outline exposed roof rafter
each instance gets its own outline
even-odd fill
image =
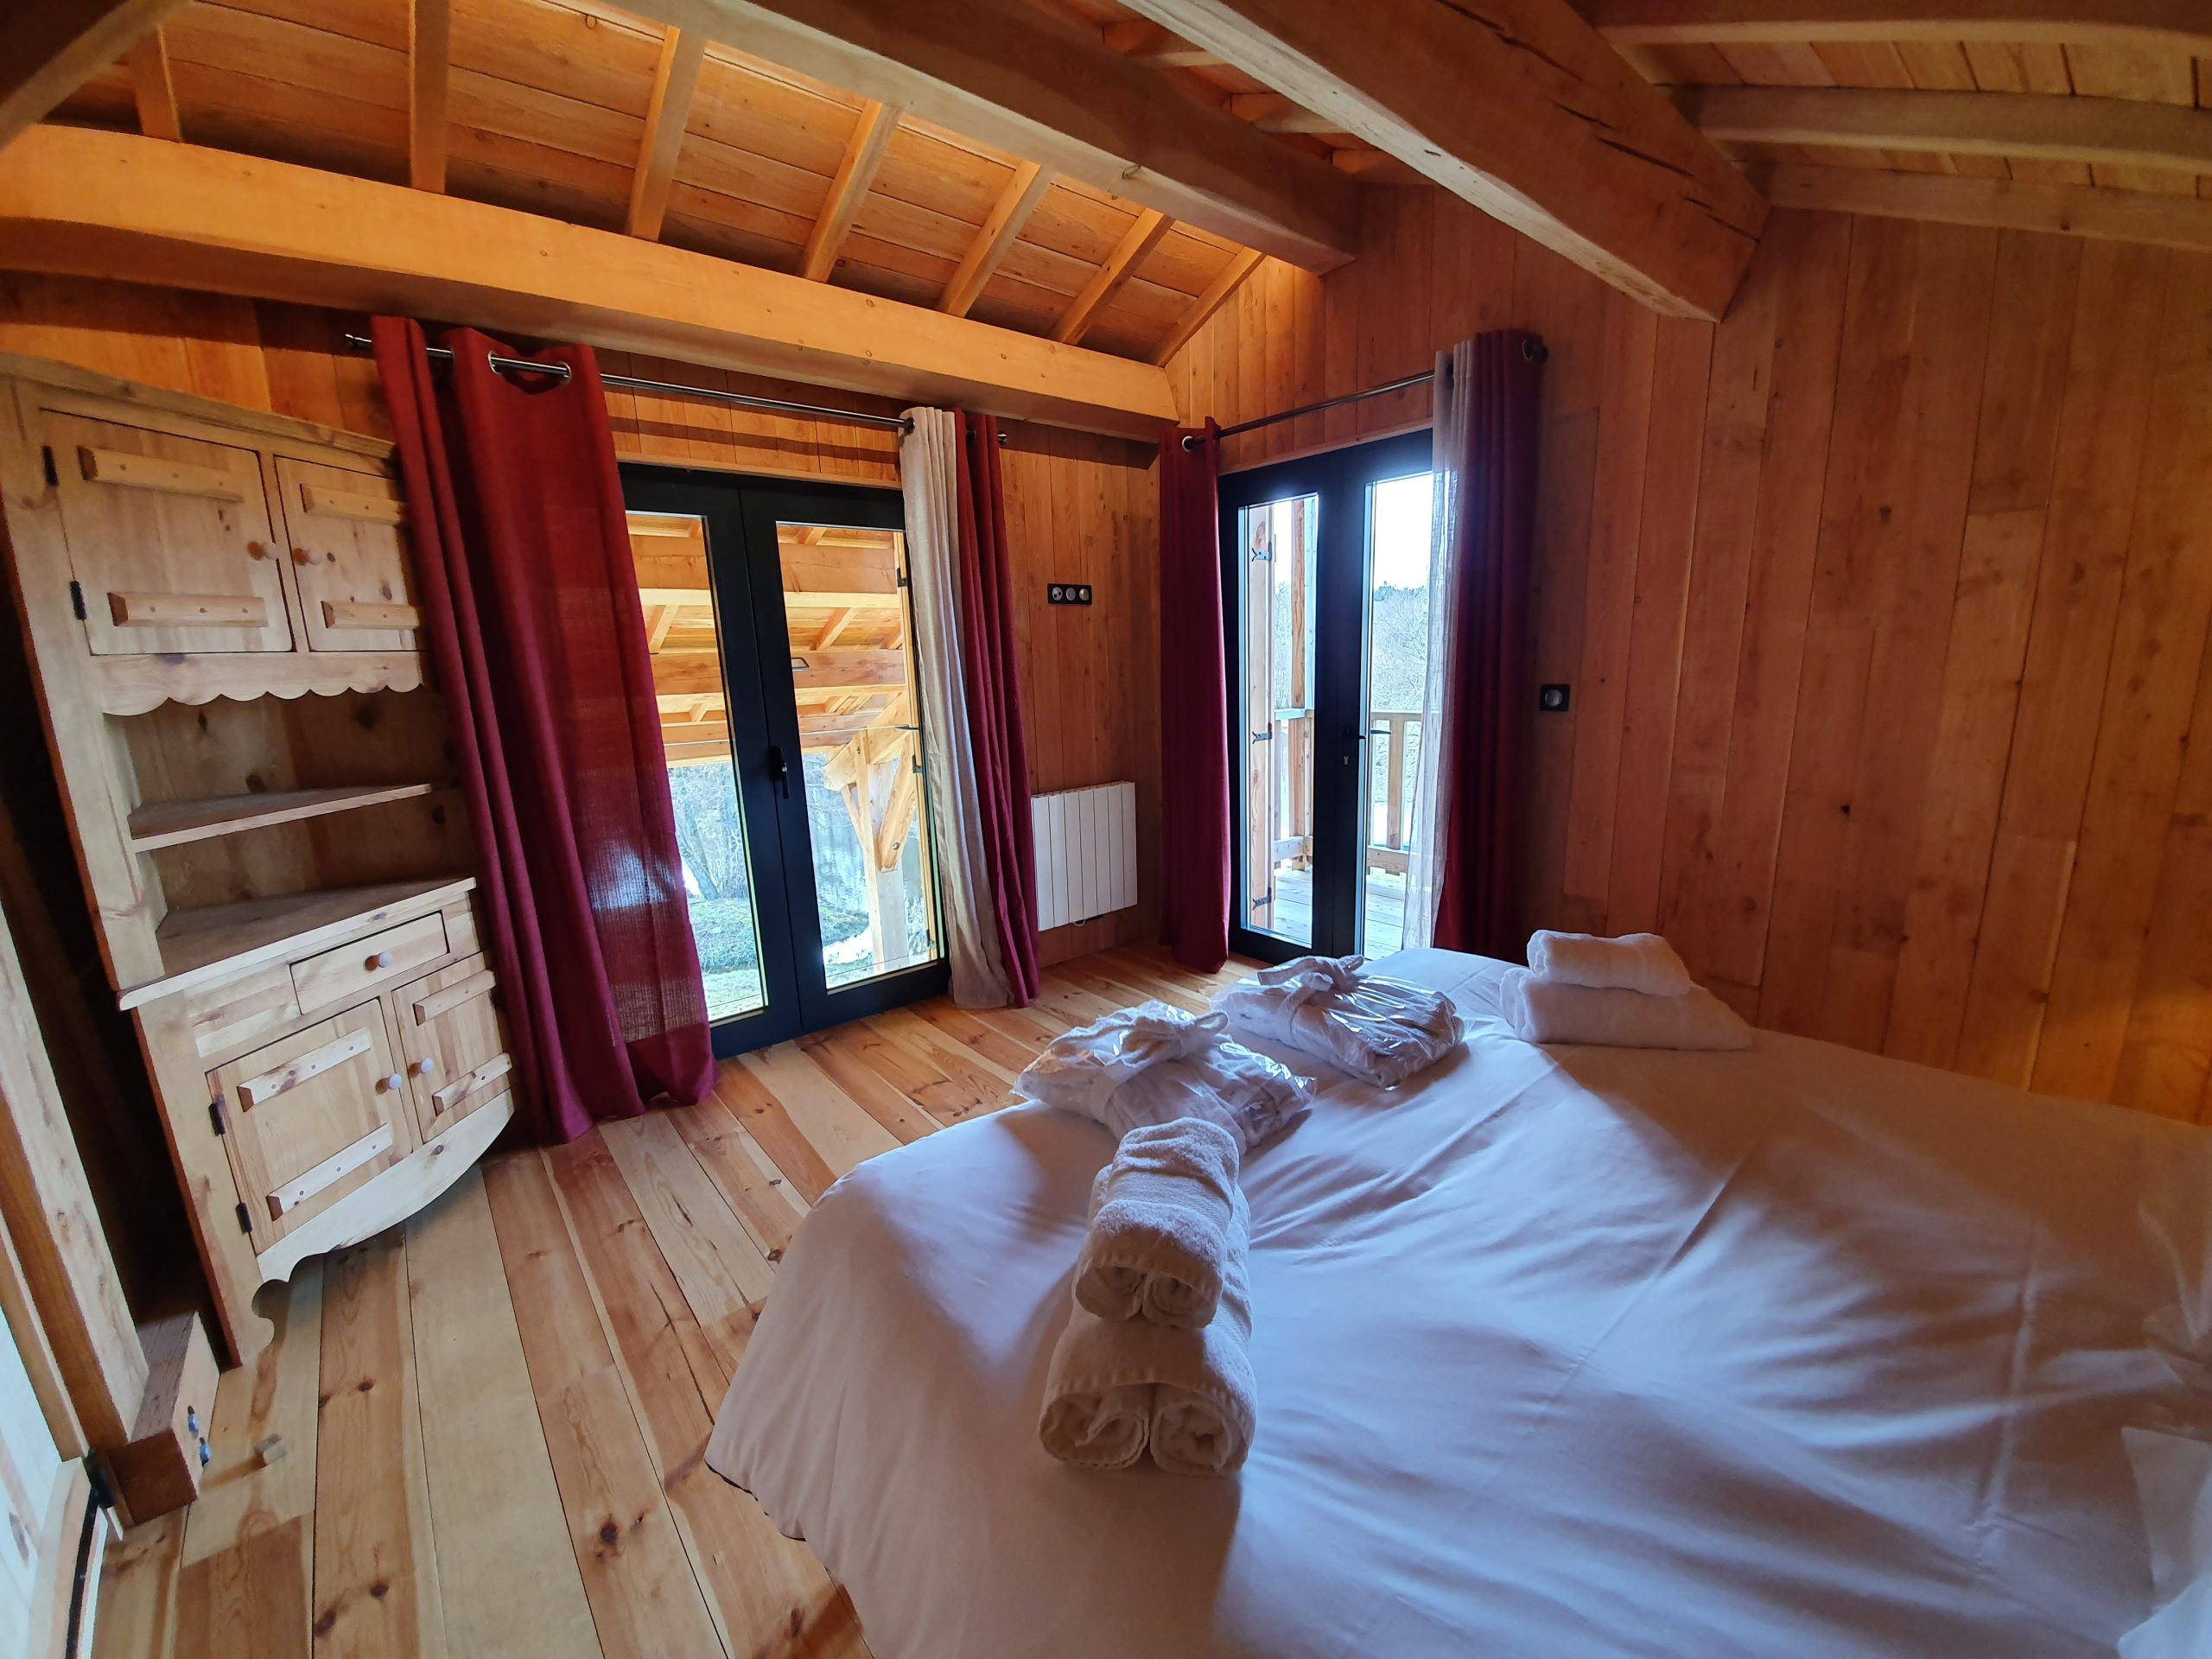
[[[862,108],[799,261],[798,275],[810,281],[825,281],[835,268],[837,256],[897,130],[902,112],[898,107],[871,99]]]
[[[626,220],[630,235],[651,240],[659,236],[708,42],[703,37],[672,27],[667,32],[657,67]]]
[[[2147,167],[2204,175],[2212,172],[2212,111],[2132,99],[2002,92],[1708,86],[1682,89],[1676,102],[1707,137],[1731,141],[1996,156]]]
[[[964,316],[978,297],[1052,183],[1053,175],[1037,162],[1020,162],[947,285],[937,308],[950,315]]]
[[[1125,235],[1065,313],[1052,337],[1062,344],[1079,343],[1110,298],[1166,234],[1173,222],[1155,209],[1145,209],[1138,215]]]
[[[0,147],[44,118],[94,73],[125,56],[147,33],[182,6],[184,0],[19,0],[0,10]]]
[[[442,194],[446,188],[448,137],[447,129],[450,69],[451,18],[449,0],[411,0],[410,31],[410,181],[418,189]]]
[[[1930,4],[1908,0],[1579,0],[1583,15],[1616,44],[1643,45],[1929,41],[1991,41],[2025,44],[2082,44],[2111,40],[2176,46],[2212,55],[2212,15],[2200,0],[1936,0]]]
[[[163,29],[157,25],[134,47],[126,59],[141,131],[147,137],[175,142],[182,140],[181,124]]]
[[[1264,257],[1254,250],[1240,250],[1231,257],[1217,277],[1192,303],[1154,353],[1153,361],[1165,365],[1258,267]]]

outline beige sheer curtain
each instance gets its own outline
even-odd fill
[[[961,438],[957,417],[949,410],[918,407],[905,411],[913,426],[900,445],[900,469],[916,642],[916,671],[927,715],[922,721],[928,800],[954,1002],[963,1007],[1005,1007],[1009,1000],[1008,982],[996,940],[983,919],[990,900],[982,888],[985,871],[980,803],[966,702],[956,595],[958,560],[957,506]]]
[[[1452,706],[1448,675],[1454,658],[1452,551],[1459,543],[1453,526],[1463,506],[1459,474],[1446,461],[1465,453],[1472,341],[1464,341],[1437,354],[1433,387],[1433,468],[1432,544],[1427,586],[1428,639],[1414,797],[1410,809],[1408,864],[1403,924],[1403,946],[1410,949],[1432,944],[1443,876],[1443,807],[1451,786],[1446,766],[1445,724]]]

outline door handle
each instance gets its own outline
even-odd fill
[[[770,745],[766,753],[764,766],[769,779],[776,787],[780,797],[789,798],[789,770],[782,751],[779,746]]]

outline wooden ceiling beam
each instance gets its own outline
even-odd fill
[[[1935,0],[1931,4],[1906,0],[1578,0],[1584,16],[1616,45],[1728,44],[1932,41],[1990,41],[2025,44],[2085,44],[2112,41],[2182,48],[2201,54],[2212,54],[2212,15],[2201,0]]]
[[[1180,39],[1156,23],[1138,18],[1105,23],[1101,29],[1102,39],[1108,47],[1121,54],[1165,67],[1189,68],[1218,67],[1221,61],[1213,53]]]
[[[155,283],[351,309],[435,316],[529,336],[544,335],[912,402],[947,403],[1003,416],[1149,439],[1176,417],[1167,378],[1158,367],[661,245],[488,205],[253,157],[124,134],[48,125],[23,134],[0,174],[0,268]]]
[[[872,100],[863,105],[804,250],[798,274],[810,281],[826,281],[899,126],[902,111],[895,106]]]
[[[672,28],[666,32],[651,96],[626,219],[626,228],[632,236],[655,241],[659,236],[708,42],[703,36]]]
[[[1305,109],[1277,92],[1233,93],[1225,104],[1230,111],[1265,132],[1319,134],[1336,131],[1325,117]]]
[[[2101,239],[2145,243],[2198,251],[2212,251],[2212,201],[2194,197],[2081,186],[2056,186],[1864,168],[1783,165],[1771,168],[1770,189],[1775,207],[2070,234]]]
[[[1325,164],[1174,88],[1154,65],[1112,52],[1098,35],[1025,0],[939,0],[894,6],[878,0],[637,0],[626,9],[701,31],[783,67],[904,109],[912,115],[1229,239],[1319,272],[1338,267],[1358,251],[1358,186]]]
[[[1255,270],[1264,257],[1254,250],[1242,250],[1233,256],[1207,289],[1187,308],[1156,349],[1152,360],[1164,365],[1179,351]]]
[[[181,120],[163,29],[156,25],[130,53],[125,62],[130,77],[140,130],[146,137],[175,142],[182,140]]]
[[[1487,0],[1479,8],[1421,0],[1365,0],[1354,20],[1338,0],[1131,0],[1133,8],[1427,177],[1656,308],[1672,314],[1719,319],[1739,286],[1765,222],[1766,203],[1729,161],[1562,0]]]
[[[95,73],[127,55],[145,35],[182,6],[184,0],[18,0],[0,10],[0,148],[46,117]]]
[[[410,84],[409,131],[410,181],[416,189],[442,194],[446,189],[451,21],[449,0],[411,0],[410,19]]]
[[[1677,89],[1677,103],[1697,127],[1714,140],[1994,156],[2148,167],[2202,175],[2212,172],[2212,111],[2132,99],[2015,93],[1713,86]]]
[[[1055,329],[1054,339],[1062,344],[1075,345],[1090,327],[1100,311],[1172,226],[1173,221],[1155,209],[1141,210],[1119,243],[1071,302]]]
[[[1051,186],[1053,173],[1035,162],[1019,162],[939,299],[938,308],[951,315],[964,317],[1018,238],[1022,228]]]

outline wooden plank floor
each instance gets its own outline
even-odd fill
[[[109,1554],[97,1627],[99,1659],[259,1659],[321,1655],[550,1659],[842,1659],[868,1653],[852,1605],[804,1546],[781,1539],[751,1498],[714,1477],[701,1460],[709,1427],[796,1225],[833,1179],[864,1159],[1007,1102],[1012,1078],[1054,1034],[1149,995],[1194,1008],[1247,967],[1198,976],[1153,948],[1122,948],[1047,969],[1039,1001],[1027,1010],[967,1012],[935,1000],[725,1062],[711,1099],[601,1128],[568,1147],[493,1159],[403,1227],[300,1269],[289,1288],[272,1287],[280,1335],[253,1367],[224,1374],[212,1427],[213,1461],[200,1502],[118,1540]]]

